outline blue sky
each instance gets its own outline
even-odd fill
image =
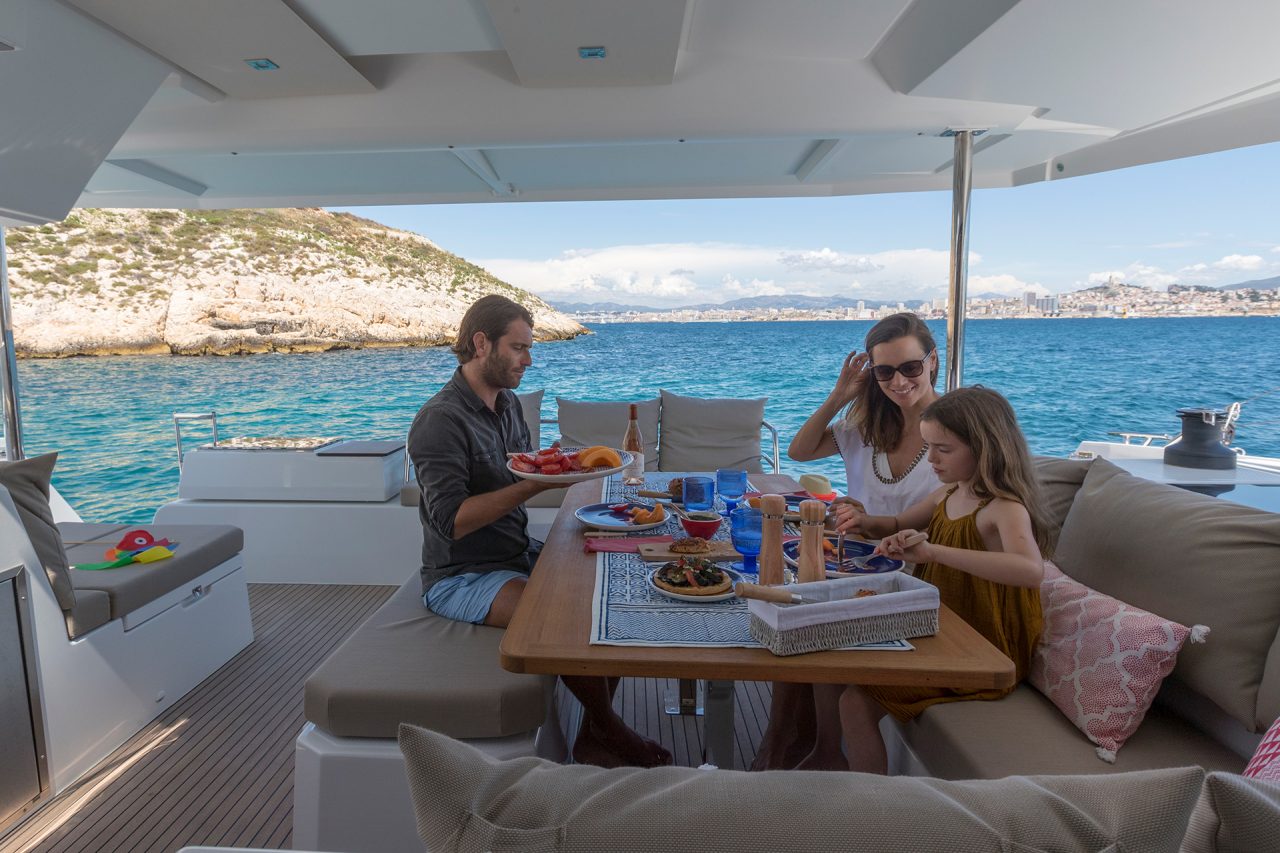
[[[550,301],[612,301],[665,307],[773,293],[806,293],[872,299],[918,299],[945,296],[950,193],[932,192],[811,199],[745,199],[617,202],[511,203],[349,208],[354,213],[397,228],[413,231]],[[1266,145],[1017,188],[974,191],[971,216],[970,293],[1066,292],[1090,286],[1109,277],[1161,289],[1172,283],[1219,285],[1280,275],[1280,142]]]

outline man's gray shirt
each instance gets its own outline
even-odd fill
[[[451,380],[420,409],[410,429],[407,446],[423,494],[418,507],[423,530],[422,571],[423,591],[441,579],[460,573],[511,569],[528,572],[527,512],[521,505],[491,523],[455,541],[452,536],[455,518],[463,501],[471,496],[494,491],[518,481],[507,468],[508,452],[530,451],[530,437],[518,397],[506,388],[499,392],[494,412],[474,393],[458,368]]]

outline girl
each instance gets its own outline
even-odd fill
[[[929,448],[927,458],[944,487],[896,515],[874,516],[847,505],[836,508],[839,529],[883,538],[880,549],[888,556],[922,565],[918,576],[938,587],[942,601],[1016,663],[1017,680],[1025,679],[1043,623],[1039,596],[1047,531],[1027,446],[1010,404],[996,391],[977,386],[948,392],[925,410],[919,429]],[[849,766],[854,771],[886,773],[886,752],[877,724],[886,711],[902,722],[911,719],[932,704],[973,699],[992,700],[1005,696],[1014,688],[973,691],[937,688],[850,686],[840,698],[840,714]],[[927,525],[928,541],[904,548],[906,539]]]

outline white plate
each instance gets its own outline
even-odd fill
[[[653,590],[673,600],[695,603],[703,603],[724,601],[735,597],[735,593],[732,587],[726,592],[718,595],[702,596],[675,593],[662,588],[655,583],[654,576],[663,566],[659,566],[646,574],[648,582]],[[727,575],[733,584],[742,580],[742,576],[736,571],[718,563],[717,567]]]
[[[507,468],[511,473],[520,478],[546,483],[566,485],[589,480],[603,478],[622,471],[632,459],[631,453],[624,451],[617,451],[622,459],[622,464],[613,468],[554,475],[522,472],[512,467],[513,459],[508,459]],[[573,451],[579,448],[562,448],[562,450]]]
[[[575,517],[580,521],[590,527],[607,530],[636,531],[645,531],[665,524],[673,517],[668,511],[662,520],[653,522],[638,524],[633,523],[626,517],[612,512],[609,508],[627,501],[620,501],[616,504],[600,503],[583,506],[575,511]]]

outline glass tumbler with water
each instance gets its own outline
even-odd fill
[[[728,516],[732,513],[738,501],[742,499],[747,487],[747,474],[746,470],[722,468],[717,470],[716,487],[726,506],[725,511],[721,514]]]
[[[754,574],[757,570],[757,557],[761,551],[762,531],[762,512],[743,503],[730,513],[731,539],[733,546],[743,557],[743,561],[732,564],[734,568],[746,573]]]
[[[704,511],[713,509],[715,494],[715,482],[711,477],[703,476],[690,476],[683,479],[683,501],[686,511]]]

